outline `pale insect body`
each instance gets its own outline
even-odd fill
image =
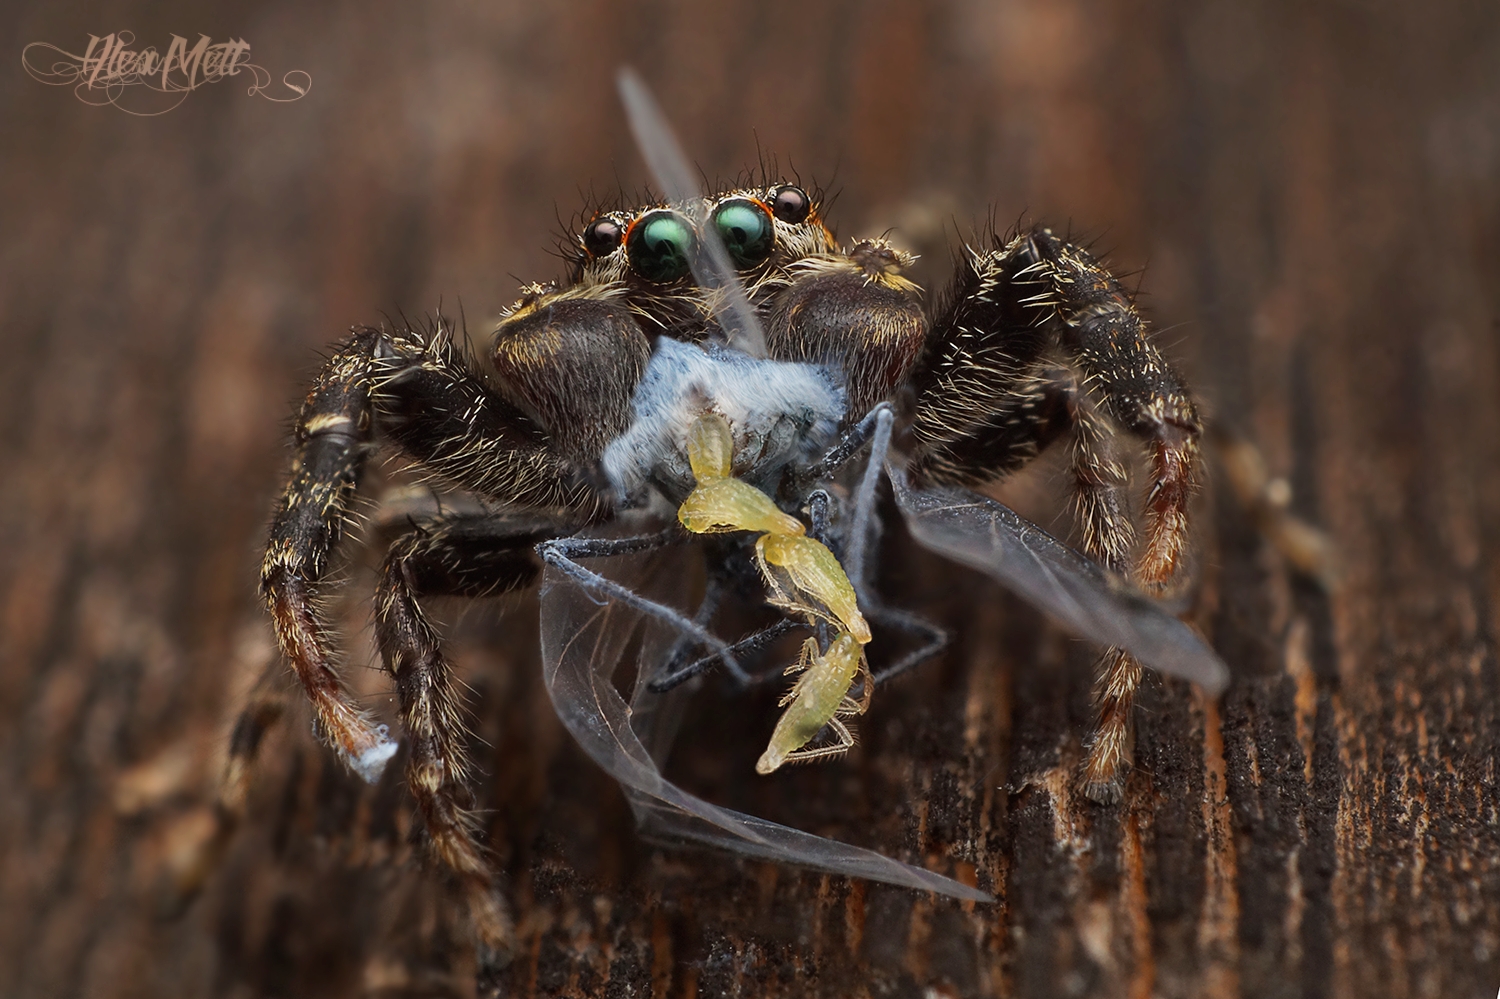
[[[757,773],[768,774],[790,761],[809,761],[844,752],[855,744],[853,734],[839,719],[864,713],[868,706],[870,688],[867,681],[864,698],[857,700],[849,696],[849,690],[862,673],[868,676],[861,645],[851,633],[842,632],[821,652],[815,638],[806,639],[799,662],[787,670],[788,674],[801,673],[792,689],[778,704],[786,710],[778,721],[767,748],[755,765]],[[837,740],[827,747],[805,749],[825,727],[832,728]]]

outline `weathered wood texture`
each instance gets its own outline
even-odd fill
[[[1220,489],[1204,499],[1201,622],[1238,674],[1220,705],[1153,681],[1125,804],[1098,809],[1073,794],[1091,657],[991,586],[922,558],[892,555],[887,572],[961,634],[947,659],[879,697],[848,760],[759,780],[750,769],[771,722],[768,700],[708,696],[681,744],[683,777],[730,804],[975,878],[1004,899],[986,908],[639,842],[619,793],[569,742],[546,705],[537,670],[534,600],[450,615],[490,774],[480,789],[528,945],[509,984],[517,996],[1486,996],[1500,988],[1500,836],[1496,836],[1500,499],[1500,8],[1492,3],[1175,3],[1169,0],[953,2],[942,4],[340,4],[13,4],[1,14],[12,60],[29,40],[80,49],[88,33],[243,37],[266,69],[309,71],[314,88],[303,102],[273,105],[222,82],[156,119],[88,107],[11,69],[3,83],[0,435],[0,993],[23,997],[467,995],[471,957],[450,896],[422,867],[400,779],[364,789],[313,742],[300,703],[267,743],[247,822],[196,902],[173,915],[158,890],[166,869],[203,830],[230,719],[268,653],[253,584],[264,522],[285,467],[287,417],[322,348],[351,323],[461,304],[477,334],[524,280],[554,275],[548,237],[586,189],[642,179],[610,86],[620,60],[643,67],[707,171],[733,173],[767,148],[844,191],[834,214],[846,235],[984,217],[1071,220],[1143,277],[1146,304],[1216,418],[1251,434],[1294,488],[1296,509],[1330,528],[1347,561],[1347,586],[1332,599],[1294,577]],[[359,604],[346,604],[352,676],[380,711],[390,707]]]

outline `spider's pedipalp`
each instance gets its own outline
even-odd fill
[[[861,240],[846,253],[826,253],[806,257],[788,269],[788,286],[780,293],[768,321],[767,340],[771,355],[776,359],[831,364],[843,370],[848,396],[848,419],[857,419],[893,394],[904,381],[921,348],[926,331],[919,288],[900,273],[912,259],[883,240]]]

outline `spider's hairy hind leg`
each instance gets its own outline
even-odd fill
[[[219,867],[232,840],[248,811],[248,797],[260,747],[265,737],[285,712],[285,698],[276,681],[280,678],[279,658],[272,657],[265,665],[231,731],[224,767],[219,779],[217,796],[212,809],[213,827],[207,838],[196,842],[190,849],[179,852],[158,898],[159,912],[176,917],[200,893],[209,878]]]
[[[1139,661],[1121,649],[1111,647],[1095,666],[1096,678],[1094,697],[1097,710],[1096,725],[1088,746],[1088,754],[1082,769],[1084,794],[1100,804],[1116,804],[1122,796],[1124,771],[1130,760],[1131,750],[1132,711],[1135,694],[1142,677],[1142,667]]]
[[[265,737],[285,713],[286,705],[285,698],[273,682],[274,676],[279,673],[275,661],[269,663],[252,691],[250,698],[238,715],[232,730],[223,774],[220,781],[216,811],[220,824],[226,828],[226,837],[245,817],[250,785],[260,748]]]
[[[431,524],[392,543],[376,594],[376,637],[384,664],[396,682],[402,725],[412,746],[405,776],[420,811],[435,855],[459,880],[481,950],[481,962],[505,962],[515,947],[513,922],[473,814],[469,780],[471,769],[465,744],[467,733],[461,696],[434,629],[417,602],[418,595],[486,596],[532,585],[540,571],[532,546],[553,532],[529,524],[519,528],[501,518],[457,517]]]
[[[331,558],[348,524],[350,507],[368,451],[372,429],[371,376],[376,334],[369,332],[355,336],[326,364],[301,408],[296,429],[297,450],[292,473],[273,522],[261,573],[260,589],[272,615],[278,640],[314,708],[318,732],[362,778],[374,782],[396,749],[395,743],[355,705],[338,674],[326,629],[314,606],[314,586],[327,573]]]
[[[1084,551],[1096,561],[1122,576],[1129,577],[1131,556],[1136,541],[1135,528],[1130,516],[1126,494],[1129,481],[1129,472],[1114,450],[1112,429],[1088,398],[1075,396],[1072,408],[1073,436],[1070,458],[1070,469],[1073,481],[1075,513]]]

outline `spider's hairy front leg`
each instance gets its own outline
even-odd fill
[[[261,574],[261,592],[272,613],[279,641],[314,706],[320,734],[363,779],[374,782],[396,749],[395,742],[356,707],[339,677],[326,626],[316,610],[315,599],[351,517],[350,509],[377,427],[430,470],[459,485],[507,503],[553,511],[580,524],[598,513],[602,503],[577,469],[519,409],[488,388],[470,368],[443,327],[431,331],[359,329],[327,362],[302,406],[297,425],[293,472],[274,517]]]
[[[1146,326],[1121,284],[1083,250],[1039,228],[966,254],[946,306],[938,312],[914,381],[918,396],[912,469],[915,479],[970,485],[987,482],[1023,465],[1065,430],[1072,429],[1071,467],[1084,546],[1090,556],[1150,590],[1164,590],[1179,567],[1186,542],[1187,507],[1193,486],[1201,424],[1188,391],[1147,338]],[[1085,791],[1098,800],[1116,800],[1128,752],[1131,709],[1141,674],[1139,661],[1113,648],[1099,661],[1096,693],[1099,721],[1084,772]],[[1123,494],[1128,475],[1112,446],[1118,427],[1147,444],[1154,480],[1147,499],[1146,541],[1131,565],[1137,542]]]
[[[315,587],[324,577],[350,518],[350,507],[370,445],[373,423],[370,394],[376,335],[369,331],[355,336],[328,361],[305,400],[296,425],[296,452],[292,473],[273,522],[261,572],[260,589],[272,615],[278,640],[313,706],[319,734],[363,778],[373,783],[397,748],[395,743],[355,705],[339,677],[325,626],[314,607]]]
[[[384,664],[397,684],[402,724],[412,746],[406,773],[409,787],[420,810],[436,857],[455,874],[464,892],[485,963],[504,962],[514,945],[513,924],[471,809],[470,770],[461,697],[434,630],[416,599],[423,595],[487,596],[530,586],[540,572],[533,545],[556,534],[552,526],[516,525],[497,518],[468,516],[431,523],[391,544],[376,595],[376,638]]]
[[[1087,252],[1041,229],[1027,236],[1028,255],[1036,261],[1022,272],[1042,287],[1034,301],[1052,307],[1061,325],[1063,346],[1082,375],[1087,400],[1080,401],[1076,437],[1075,468],[1086,547],[1091,555],[1118,571],[1128,568],[1126,557],[1135,546],[1133,526],[1119,505],[1090,498],[1094,478],[1123,480],[1123,471],[1108,453],[1108,422],[1094,420],[1093,405],[1112,422],[1146,444],[1153,478],[1146,500],[1146,536],[1130,577],[1148,591],[1165,592],[1180,567],[1187,540],[1188,510],[1199,460],[1200,418],[1185,385],[1148,339],[1146,325],[1120,283]],[[1132,704],[1143,671],[1139,661],[1118,649],[1110,649],[1099,662],[1096,692],[1097,726],[1083,771],[1085,793],[1096,801],[1117,801],[1128,756]]]
[[[1135,564],[1134,580],[1149,591],[1165,591],[1181,566],[1187,539],[1189,501],[1194,490],[1200,458],[1201,420],[1187,387],[1147,337],[1147,326],[1122,285],[1085,250],[1054,237],[1048,230],[1037,230],[1029,236],[1037,261],[1029,269],[1045,287],[1042,296],[1052,304],[1063,326],[1063,344],[1084,376],[1083,387],[1114,422],[1146,445],[1153,481],[1147,496],[1145,544]]]

